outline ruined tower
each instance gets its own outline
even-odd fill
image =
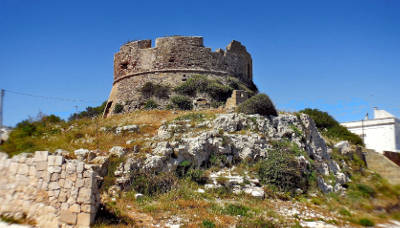
[[[203,37],[193,36],[173,36],[169,37],[163,37],[155,39],[155,46],[152,47],[152,40],[142,40],[129,42],[121,46],[120,50],[114,55],[114,80],[113,85],[104,114],[106,116],[119,104],[127,111],[140,108],[144,101],[141,95],[140,90],[145,84],[149,82],[174,88],[194,75],[203,75],[210,78],[219,79],[226,77],[234,77],[244,84],[249,85],[253,84],[252,79],[252,60],[250,55],[242,44],[237,41],[232,41],[226,48],[226,50],[219,49],[213,51],[203,45]]]

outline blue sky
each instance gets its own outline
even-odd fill
[[[341,0],[323,1],[319,0],[239,1],[153,1],[86,1],[0,0],[0,87],[7,90],[43,96],[79,99],[86,101],[64,101],[31,97],[6,92],[4,110],[4,123],[11,126],[29,116],[36,116],[39,111],[48,114],[56,114],[65,118],[76,110],[82,111],[87,106],[97,105],[106,100],[112,85],[113,73],[113,55],[125,41],[137,39],[154,39],[159,36],[174,35],[204,35],[205,45],[213,49],[224,48],[233,38],[243,43],[253,57],[254,79],[261,92],[267,93],[280,110],[295,111],[306,107],[317,108],[327,111],[340,121],[359,120],[376,105],[400,117],[399,91],[400,73],[400,0]]]

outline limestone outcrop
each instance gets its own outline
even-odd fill
[[[140,157],[130,154],[125,162],[121,164],[116,172],[117,182],[122,186],[134,177],[130,176],[133,170],[140,168],[152,172],[160,172],[175,171],[182,162],[186,161],[196,168],[205,168],[212,157],[220,157],[220,167],[231,167],[242,161],[248,161],[255,162],[259,160],[268,158],[268,152],[274,142],[286,140],[296,145],[304,154],[297,157],[303,172],[310,172],[310,165],[311,161],[318,175],[318,185],[323,192],[341,191],[343,186],[349,181],[349,177],[343,172],[339,164],[331,158],[326,143],[317,130],[315,124],[310,117],[304,114],[297,115],[282,114],[277,117],[268,118],[258,115],[230,114],[219,114],[212,120],[205,120],[193,126],[188,121],[175,121],[161,126],[156,137],[151,140],[154,141],[152,152]],[[336,180],[327,180],[329,176],[334,176]]]

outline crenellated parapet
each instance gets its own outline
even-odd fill
[[[203,37],[197,37],[173,36],[171,37],[165,37],[157,38],[155,42],[155,47],[151,47],[151,40],[143,40],[130,42],[122,46],[119,52],[114,55],[114,83],[130,77],[155,73],[191,73],[224,75],[236,77],[244,82],[252,82],[252,60],[250,55],[242,44],[237,41],[232,41],[225,50],[218,49],[215,53],[209,48],[203,46]]]

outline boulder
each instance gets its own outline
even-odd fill
[[[351,152],[351,147],[348,141],[341,141],[337,143],[333,146],[338,149],[341,154],[345,155]]]
[[[138,131],[139,129],[140,128],[136,125],[127,125],[125,126],[121,126],[116,128],[115,130],[115,134],[119,134],[127,132],[129,133],[133,133]]]

